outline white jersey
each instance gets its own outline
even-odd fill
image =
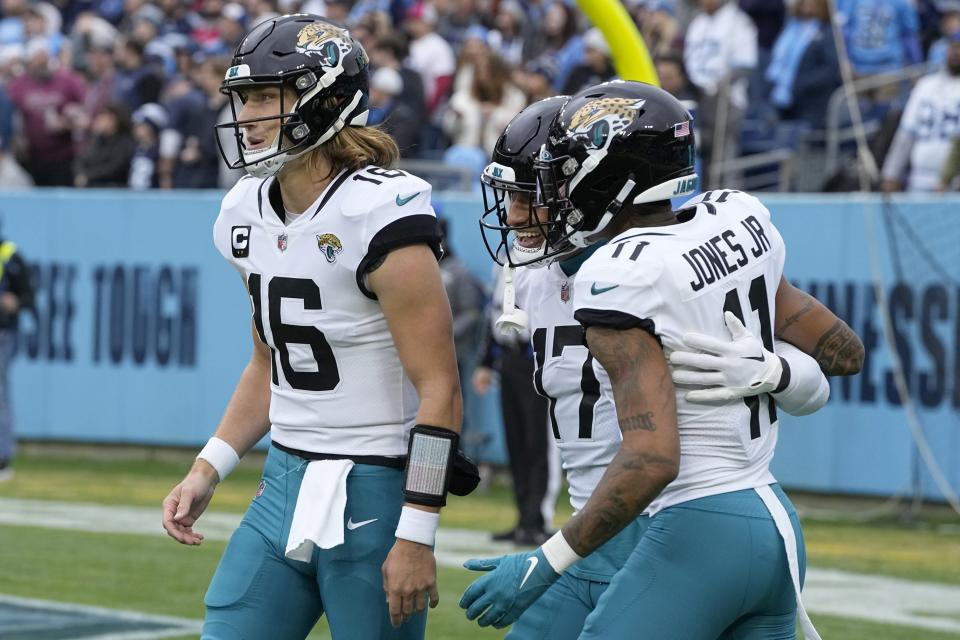
[[[534,382],[538,393],[548,399],[550,420],[568,482],[571,506],[577,511],[582,508],[594,490],[605,470],[619,449],[621,438],[608,377],[604,369],[593,359],[583,341],[583,329],[574,318],[574,307],[572,298],[575,275],[567,276],[557,263],[539,269],[519,268],[515,276],[517,306],[529,313],[536,366]]]
[[[594,253],[579,270],[574,296],[577,319],[586,326],[641,327],[657,336],[667,354],[682,347],[682,336],[695,331],[727,341],[731,338],[723,320],[724,310],[732,311],[773,351],[774,298],[783,272],[785,252],[783,240],[771,222],[768,210],[754,197],[735,191],[710,191],[690,201],[680,213],[682,222],[671,226],[634,228],[622,233]],[[776,409],[769,395],[739,399],[717,407],[685,401],[683,388],[676,389],[676,399],[681,457],[678,477],[647,507],[651,515],[669,506],[705,496],[764,486],[776,481],[769,470],[777,439]]]
[[[960,136],[960,78],[942,71],[919,80],[910,95],[900,126],[914,137],[910,158],[910,173],[907,187],[909,191],[935,191],[939,184],[941,170],[948,156],[954,139]]]
[[[401,365],[382,309],[364,280],[370,266],[396,247],[423,242],[436,248],[436,219],[430,203],[430,186],[422,180],[401,171],[367,167],[357,172],[341,172],[305,212],[287,225],[276,179],[242,178],[225,197],[213,231],[216,248],[242,274],[250,296],[255,327],[260,339],[270,348],[272,371],[270,415],[272,440],[288,447],[318,453],[400,456],[406,453],[406,438],[418,408],[418,398]]]
[[[701,12],[692,20],[686,32],[684,44],[684,63],[691,82],[702,89],[709,95],[715,94],[720,84],[724,83],[732,72],[756,67],[758,59],[756,27],[748,15],[741,10],[736,2],[729,1],[712,14]],[[747,107],[747,78],[742,78],[730,85],[730,100],[733,106],[742,109]]]

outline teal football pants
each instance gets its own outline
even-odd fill
[[[592,554],[564,573],[516,622],[506,636],[506,640],[575,640],[579,636],[587,617],[592,611],[618,569],[622,567],[642,537],[651,519],[644,516],[638,518]]]
[[[262,492],[254,499],[237,530],[233,534],[205,596],[206,614],[202,635],[203,640],[300,640],[306,637],[322,614],[326,614],[332,636],[337,640],[419,640],[424,637],[426,613],[416,615],[399,629],[391,627],[381,571],[382,564],[395,541],[395,531],[402,504],[402,471],[379,466],[355,465],[347,478],[347,503],[343,520],[352,519],[355,529],[344,529],[345,544],[327,550],[315,549],[311,563],[288,560],[283,554],[307,461],[271,446],[264,466]],[[376,519],[360,527],[355,524]]]
[[[505,640],[574,640],[578,637],[587,618],[610,583],[575,577],[565,572],[513,625]]]
[[[588,616],[580,640],[793,640],[796,636],[796,602],[784,544],[767,509],[755,491],[747,490],[701,498],[664,509],[652,518],[642,540],[600,598],[595,610]],[[801,582],[806,568],[802,534],[795,510],[778,485],[771,486],[788,513],[797,539]]]

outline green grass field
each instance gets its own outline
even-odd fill
[[[189,618],[202,618],[202,596],[225,543],[209,540],[199,547],[186,548],[160,536],[130,535],[103,521],[102,532],[80,532],[21,526],[0,526],[0,592],[11,595],[93,605]],[[105,452],[86,449],[66,449],[59,451],[30,452],[17,460],[15,479],[0,485],[0,497],[39,499],[156,507],[159,522],[161,500],[189,465],[191,454],[176,452]],[[956,519],[934,508],[910,528],[893,518],[869,524],[806,519],[804,523],[810,565],[960,585],[960,539]],[[474,639],[502,637],[504,632],[480,628],[466,621],[456,603],[472,576],[463,569],[440,568],[441,605],[429,615],[428,638]],[[496,484],[488,494],[453,500],[443,514],[443,526],[492,531],[512,526],[513,513],[508,490]],[[960,638],[960,634],[943,633],[815,615],[814,620],[824,638],[831,640],[899,640]],[[217,491],[212,510],[242,512],[259,483],[256,460],[246,462]],[[310,638],[330,637],[322,624]],[[562,507],[557,522],[569,516],[569,507]],[[849,503],[834,502],[837,511],[849,507]]]

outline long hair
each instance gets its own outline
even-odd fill
[[[499,105],[503,100],[505,90],[509,80],[509,69],[500,57],[490,52],[484,59],[478,61],[474,67],[473,80],[470,89],[470,93],[477,101],[493,103]]]
[[[335,136],[317,149],[316,153],[323,156],[331,164],[331,170],[335,173],[344,168],[354,171],[368,165],[373,165],[384,168],[389,168],[399,160],[400,153],[397,145],[393,138],[379,127],[356,127],[346,126]]]
[[[400,156],[399,149],[394,139],[378,126],[369,126],[359,127],[345,126],[334,137],[311,152],[307,160],[309,168],[315,172],[319,171],[321,158],[329,163],[330,173],[322,179],[327,179],[345,169],[352,172],[368,165],[389,168],[396,163]]]

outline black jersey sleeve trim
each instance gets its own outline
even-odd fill
[[[368,289],[364,281],[364,277],[371,267],[392,251],[399,248],[415,244],[427,244],[439,261],[442,255],[439,233],[436,218],[427,214],[417,214],[398,219],[383,227],[373,238],[370,242],[367,253],[358,265],[356,272],[356,279],[358,287],[365,296],[373,300],[377,300],[377,296]]]
[[[585,329],[594,326],[623,330],[638,328],[644,330],[656,339],[662,347],[662,342],[656,331],[655,321],[648,318],[639,318],[631,314],[620,311],[583,308],[575,311],[575,318]]]

